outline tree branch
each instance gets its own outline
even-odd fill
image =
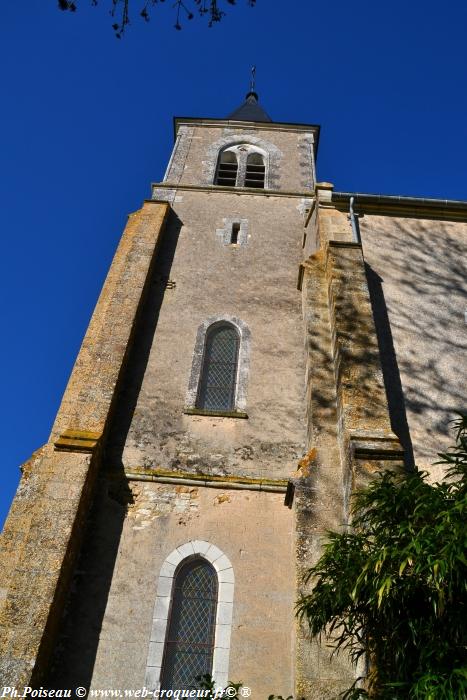
[[[175,0],[173,7],[176,13],[175,29],[182,30],[182,19],[192,20],[195,16],[188,3],[193,4],[193,10],[196,10],[201,17],[207,16],[209,28],[222,20],[226,13],[220,6],[220,0],[184,0]],[[133,8],[138,0],[108,0],[111,5],[110,14],[115,21],[111,24],[117,38],[121,38],[130,22],[130,1]],[[142,0],[143,4],[139,14],[147,23],[150,19],[152,10],[159,3],[165,0]],[[77,12],[79,0],[57,0],[59,9],[66,11]],[[257,0],[245,0],[250,8],[255,6]],[[236,0],[224,0],[230,5],[236,5]],[[99,0],[91,0],[92,6],[97,6]]]

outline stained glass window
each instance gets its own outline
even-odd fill
[[[198,394],[197,407],[202,409],[228,411],[235,408],[235,394],[239,340],[238,332],[232,325],[224,323],[213,326],[207,332],[201,377]]]
[[[173,597],[161,675],[161,689],[169,690],[198,688],[197,676],[212,673],[212,663],[214,643],[217,596],[217,575],[210,563],[200,558],[186,562],[178,572],[175,579]]]

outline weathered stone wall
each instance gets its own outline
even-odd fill
[[[467,295],[467,223],[367,215],[361,221],[363,246],[386,383],[393,426],[403,443],[410,460],[431,473],[434,479],[441,477],[443,468],[430,466],[437,460],[437,453],[453,444],[453,436],[448,424],[456,410],[466,410],[465,386],[462,379],[467,375],[466,299]]]
[[[206,176],[216,165],[219,139],[231,132],[202,126],[182,129],[167,173],[167,184],[179,186],[160,188],[157,195],[173,203],[149,283],[147,298],[115,403],[114,417],[105,444],[105,467],[113,476],[110,485],[102,478],[68,610],[49,683],[55,687],[68,686],[138,688],[144,685],[158,575],[165,559],[175,547],[191,540],[207,540],[220,548],[232,562],[236,582],[229,679],[244,681],[259,699],[273,693],[294,693],[294,604],[295,598],[293,514],[283,505],[285,482],[305,450],[306,432],[304,392],[305,361],[301,299],[296,282],[301,258],[305,202],[302,194],[266,197],[264,193],[209,190]],[[193,404],[192,367],[199,327],[214,318],[237,318],[248,340],[247,372],[242,374],[242,410],[248,418],[194,415],[183,412]],[[274,162],[273,187],[284,189],[312,186],[311,145],[302,133],[252,129],[240,132],[243,140],[263,144],[266,140]],[[237,482],[232,488],[130,481],[135,472],[139,477],[172,480],[178,476]],[[229,245],[227,228],[233,221],[241,224],[238,245]],[[183,188],[186,184],[205,186],[198,191]],[[266,485],[279,493],[258,491]]]
[[[57,687],[81,685],[95,689],[107,688],[136,689],[145,686],[145,673],[158,579],[162,564],[174,548],[192,540],[204,540],[212,543],[225,553],[232,563],[235,580],[229,678],[251,687],[254,698],[267,698],[270,693],[293,694],[293,639],[295,590],[293,571],[293,520],[291,511],[283,507],[283,495],[245,490],[228,490],[179,485],[129,482],[129,494],[103,482],[90,525],[88,544],[77,571],[74,593],[50,685]],[[130,504],[125,515],[125,502],[129,500]]]
[[[238,143],[249,143],[265,150],[268,155],[269,169],[267,176],[268,189],[300,192],[313,191],[314,183],[314,167],[313,144],[314,135],[312,130],[268,128],[266,125],[232,126],[205,124],[182,124],[179,128],[174,154],[164,180],[175,185],[191,185],[206,186],[213,185],[219,149]]]
[[[305,591],[304,580],[307,570],[319,558],[328,530],[343,532],[349,525],[349,504],[351,491],[367,483],[377,469],[390,467],[402,457],[401,447],[391,428],[361,245],[352,241],[350,222],[345,214],[334,208],[331,202],[331,185],[324,183],[317,186],[316,210],[308,217],[305,246],[305,252],[315,249],[304,261],[300,278],[303,295],[303,311],[306,325],[308,434],[307,453],[300,463],[295,480],[296,561],[298,594]],[[326,645],[310,639],[305,627],[297,626],[297,695],[312,700],[331,698],[351,685],[356,674],[345,654],[332,661]]]
[[[303,218],[299,210],[299,198],[213,192],[179,191],[173,205],[174,211],[160,253],[136,345],[139,350],[131,361],[120,402],[119,415],[109,439],[107,454],[109,459],[130,469],[140,467],[219,474],[239,474],[255,477],[285,477],[292,472],[303,452],[305,439],[304,374],[305,370],[300,296],[296,283],[301,251]],[[249,330],[249,371],[243,390],[247,420],[183,414],[190,401],[187,397],[198,328],[212,317],[237,317]],[[247,235],[242,245],[225,245],[217,233],[226,218],[247,221]]]
[[[332,350],[331,320],[326,275],[324,249],[308,258],[302,282],[303,306],[306,334],[307,366],[306,377],[307,395],[306,400],[308,424],[307,453],[300,462],[295,481],[295,496],[293,506],[295,521],[295,551],[297,586],[296,598],[310,589],[303,583],[307,571],[318,559],[329,530],[341,531],[345,523],[344,470],[339,447],[337,397]],[[332,663],[325,643],[320,645],[317,640],[311,640],[307,625],[296,622],[297,641],[296,656],[296,697],[311,700],[323,700],[333,698],[353,682],[353,674],[347,658],[343,655]]]

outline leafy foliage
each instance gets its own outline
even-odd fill
[[[221,7],[220,0],[184,0],[175,0],[173,7],[176,11],[176,21],[174,27],[178,30],[182,29],[182,18],[193,20],[196,11],[202,17],[206,16],[210,27],[222,20],[226,13]],[[126,28],[130,23],[130,5],[134,6],[137,0],[108,0],[110,8],[110,14],[115,21],[112,25],[117,38],[121,38]],[[165,0],[140,0],[139,15],[146,21],[150,21],[151,10],[157,5]],[[78,0],[58,0],[58,8],[65,11],[77,12],[78,7]],[[252,7],[256,4],[256,0],[246,0],[248,6]],[[236,5],[236,0],[226,0],[227,4]],[[98,6],[98,0],[89,0],[93,6]]]
[[[223,689],[222,694],[219,694],[216,689],[217,687],[215,681],[210,674],[203,674],[203,675],[195,677],[199,684],[199,689],[210,691],[206,697],[218,700],[238,700],[240,688],[243,686],[242,682],[236,683],[229,682],[229,684]]]
[[[316,584],[311,594],[303,596],[297,604],[299,617],[308,622],[312,634],[331,633],[334,653],[346,648],[355,664],[361,655],[365,654],[370,670],[363,689],[354,684],[343,696],[349,699],[370,697],[382,700],[460,700],[467,697],[467,415],[462,414],[455,422],[456,446],[440,455],[441,463],[448,465],[445,482],[430,485],[425,472],[414,472],[404,476],[385,471],[365,490],[357,494],[353,503],[353,530],[341,534],[331,533],[323,555],[308,574],[307,580],[314,579]]]

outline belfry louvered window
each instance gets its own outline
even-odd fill
[[[219,323],[209,328],[206,335],[203,361],[197,400],[197,409],[229,411],[235,409],[235,396],[239,343],[239,336],[235,327],[227,323]]]
[[[201,557],[182,564],[174,580],[174,590],[161,673],[161,689],[168,690],[198,688],[197,676],[213,673],[212,668],[218,588],[217,575],[211,564]]]
[[[238,167],[237,157],[235,153],[231,151],[223,151],[220,156],[218,165],[216,183],[214,184],[235,187],[236,183]]]
[[[230,187],[243,187],[263,189],[267,186],[267,154],[251,144],[244,143],[227,147],[219,153],[218,161],[214,179],[214,184]]]
[[[265,167],[262,155],[258,153],[250,153],[247,158],[244,187],[260,188],[264,188],[265,178]]]

